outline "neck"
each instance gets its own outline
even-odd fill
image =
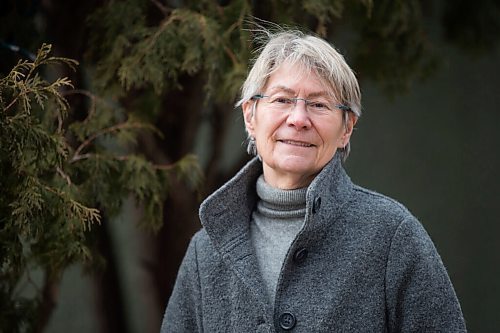
[[[290,190],[308,187],[313,180],[317,174],[308,175],[310,174],[281,173],[277,172],[268,166],[263,162],[263,173],[265,181],[271,186],[278,189],[286,190]]]
[[[257,207],[257,211],[263,216],[270,218],[277,218],[281,219],[292,218],[302,218],[305,216],[306,198],[307,187],[293,190],[285,190],[274,188],[265,181],[263,175],[257,180],[256,189],[259,200]]]

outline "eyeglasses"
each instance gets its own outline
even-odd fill
[[[292,111],[296,106],[298,101],[300,100],[304,101],[307,111],[312,114],[321,115],[325,115],[330,114],[336,109],[347,112],[347,111],[351,111],[351,108],[345,105],[332,103],[324,98],[320,98],[316,100],[312,100],[301,98],[294,97],[290,97],[283,95],[269,95],[257,94],[251,97],[252,100],[262,100],[266,103],[266,107],[270,109],[278,111],[287,112]]]

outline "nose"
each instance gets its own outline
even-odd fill
[[[287,125],[295,127],[298,130],[306,129],[310,128],[312,124],[307,111],[306,101],[302,99],[296,99],[296,103],[292,109],[289,113],[287,119]]]

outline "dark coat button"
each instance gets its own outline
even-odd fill
[[[313,208],[312,210],[313,214],[316,214],[319,210],[321,206],[321,197],[317,197],[317,199],[316,197],[313,204]]]
[[[299,263],[303,261],[307,258],[308,252],[306,248],[300,248],[296,250],[294,254],[293,259],[296,263]]]
[[[285,330],[291,330],[296,324],[296,319],[294,315],[288,312],[285,312],[280,315],[279,320],[280,327]]]

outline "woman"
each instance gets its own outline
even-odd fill
[[[348,156],[353,128],[361,112],[359,86],[353,73],[340,54],[328,43],[316,37],[292,31],[269,34],[269,40],[256,60],[242,88],[241,106],[249,139],[249,152],[258,155],[232,179],[203,202],[200,209],[202,229],[193,237],[179,271],[176,283],[163,320],[162,332],[276,332],[292,330],[296,332],[458,332],[466,330],[459,303],[439,255],[421,224],[402,205],[391,199],[353,184],[340,163]]]

